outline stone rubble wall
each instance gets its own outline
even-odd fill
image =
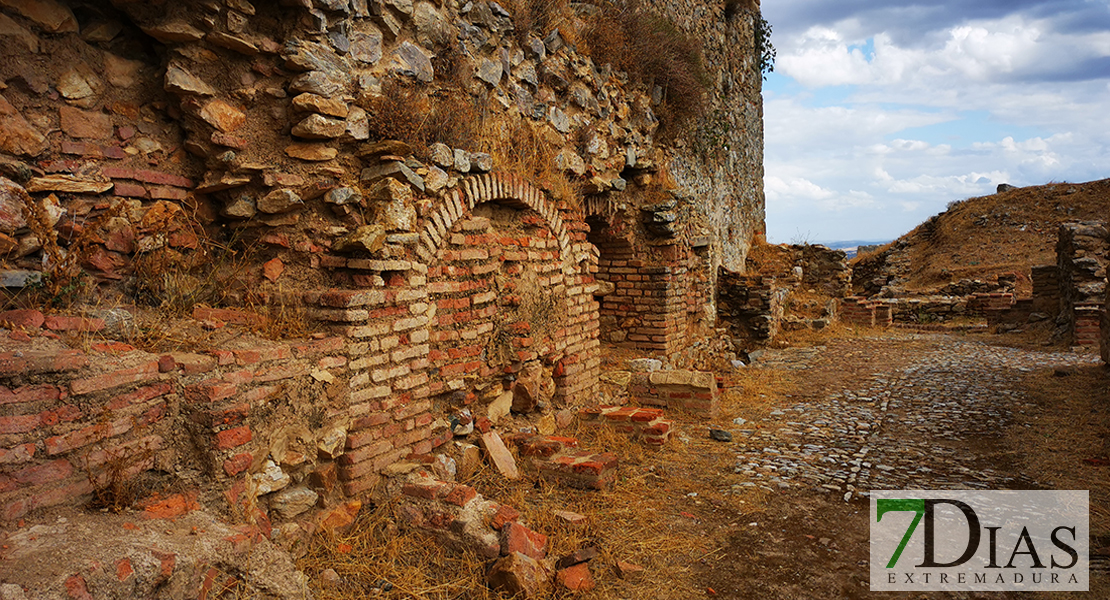
[[[1107,275],[1106,266],[1110,260],[1110,235],[1104,222],[1069,222],[1061,225],[1058,235],[1057,248],[1057,273],[1059,289],[1059,317],[1057,322],[1062,326],[1062,338],[1076,345],[1097,345],[1100,338],[1098,331],[1100,319],[1091,313],[1091,307],[1101,307],[1105,300]]]
[[[659,352],[680,352],[712,326],[718,265],[742,265],[752,236],[763,230],[761,95],[751,39],[754,12],[744,10],[726,19],[723,7],[699,2],[652,3],[705,45],[711,107],[692,138],[661,142],[655,92],[575,51],[557,32],[517,36],[511,14],[493,2],[183,0],[179,2],[27,0],[0,8],[0,136],[0,278],[8,288],[36,282],[51,259],[44,237],[56,233],[63,248],[82,240],[81,266],[100,289],[123,289],[138,263],[158,254],[186,264],[231,241],[253,249],[252,261],[225,293],[230,308],[198,308],[192,316],[207,325],[259,326],[241,307],[298,306],[321,339],[261,342],[166,358],[120,347],[34,354],[56,329],[37,325],[5,331],[0,389],[0,519],[11,520],[39,507],[85,500],[117,452],[145,456],[126,471],[196,469],[223,488],[250,488],[293,535],[311,530],[310,507],[323,510],[371,491],[389,464],[433,450],[451,437],[440,416],[476,400],[484,402],[530,366],[540,365],[562,405],[589,399],[597,386],[599,334],[627,328],[627,344]],[[527,124],[587,196],[570,198],[510,169],[475,144],[430,144],[426,152],[373,134],[374,108],[396,81],[434,93],[457,94],[517,129]],[[694,142],[709,127],[725,132],[712,149]],[[619,312],[637,319],[628,328],[610,320]],[[595,238],[622,240],[624,246],[592,243]]]

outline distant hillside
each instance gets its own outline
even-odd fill
[[[1031,292],[1030,269],[1033,265],[1055,263],[1055,247],[1058,227],[1063,222],[1079,220],[1110,220],[1110,179],[1085,183],[1058,183],[1014,189],[1001,193],[951,203],[946,211],[929,219],[910,232],[880,250],[857,257],[853,262],[853,284],[857,292],[876,293],[884,280],[894,287],[909,291],[932,290],[962,279],[990,279],[1004,273],[1016,273],[1018,277],[1018,292],[1026,296]]]

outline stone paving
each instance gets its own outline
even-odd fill
[[[756,486],[768,489],[809,489],[842,496],[846,501],[875,489],[939,488],[1026,489],[1040,484],[1007,476],[1001,448],[986,444],[1003,429],[1015,413],[1029,407],[1019,384],[1023,373],[1065,365],[1097,364],[1097,355],[1032,351],[995,346],[949,337],[921,335],[912,338],[928,341],[919,352],[895,354],[887,367],[859,382],[837,383],[818,396],[787,398],[795,404],[775,411],[757,422],[738,420],[734,430],[739,455],[735,471],[748,479],[733,489]],[[831,368],[829,363],[846,361],[842,348],[835,352],[825,347],[767,351],[751,367],[795,370]],[[865,345],[876,342],[856,340],[848,344]]]

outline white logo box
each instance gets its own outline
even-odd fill
[[[873,491],[870,495],[870,590],[877,591],[1089,591],[1089,491],[1029,491],[905,490],[901,491]]]

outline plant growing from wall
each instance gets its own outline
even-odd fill
[[[777,54],[771,40],[772,27],[770,23],[760,15],[756,15],[753,20],[753,34],[758,63],[759,70],[765,80],[768,74],[774,71],[774,64]]]

